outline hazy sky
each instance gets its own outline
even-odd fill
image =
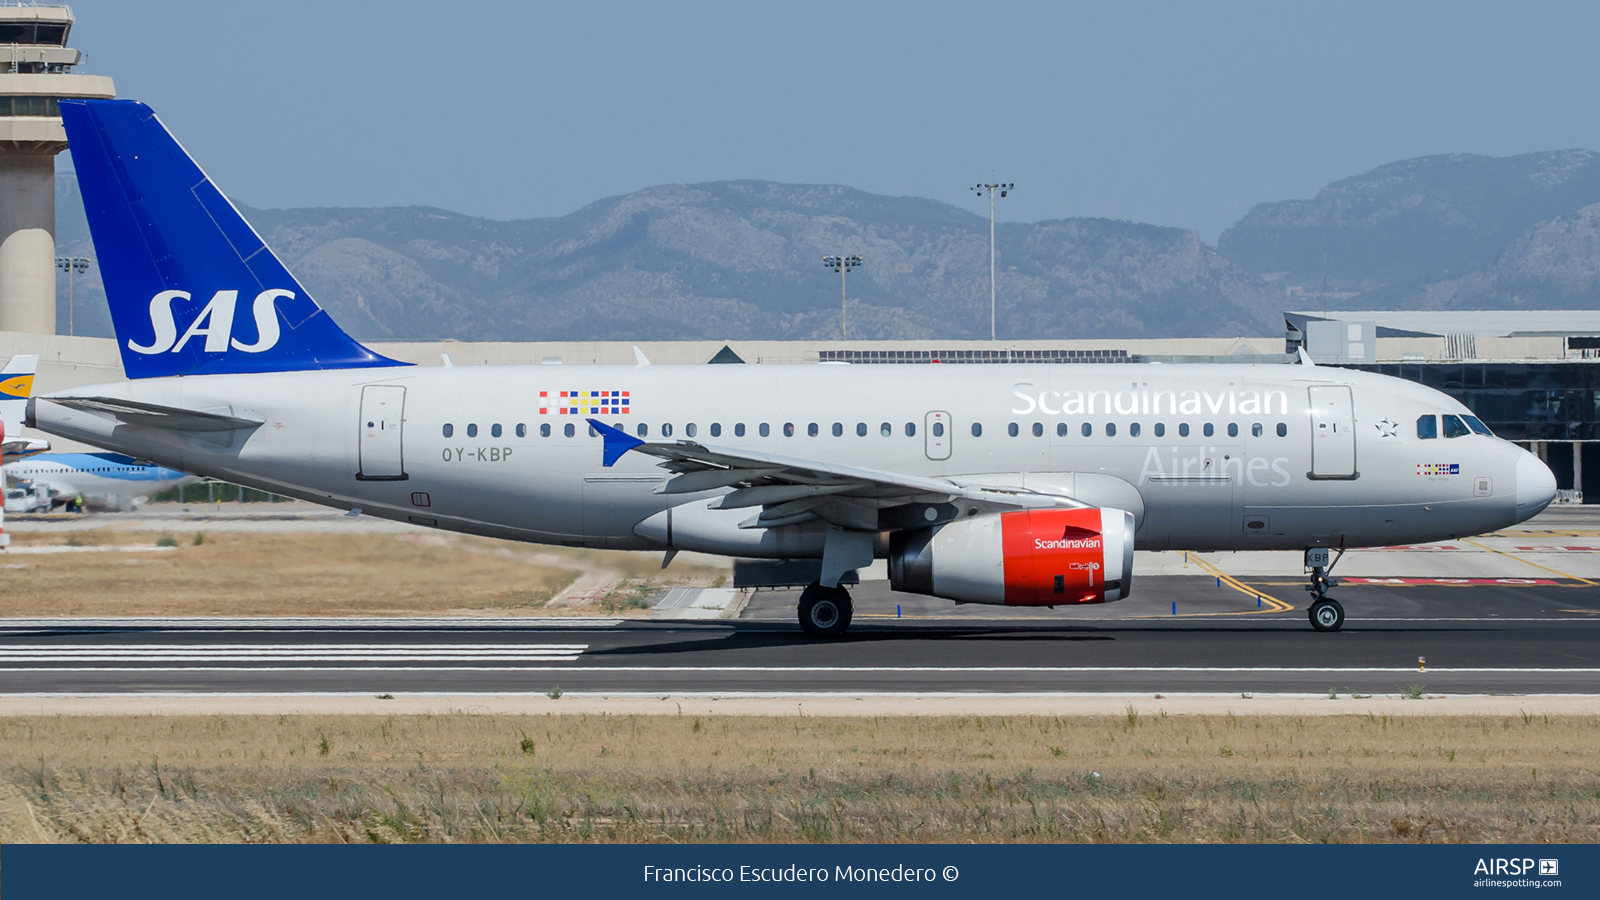
[[[1451,151],[1498,155],[1577,147],[1600,149],[1600,4],[1526,3],[871,3],[797,2],[507,3],[203,2],[78,0],[72,44],[89,52],[85,72],[114,75],[120,95],[149,102],[228,194],[259,207],[429,205],[495,218],[562,215],[600,198],[658,184],[744,178],[844,184],[877,193],[925,196],[980,210],[966,185],[993,178],[1019,184],[999,209],[1007,221],[1098,215],[1198,229],[1208,242],[1257,202],[1311,195],[1325,183],[1396,159]]]

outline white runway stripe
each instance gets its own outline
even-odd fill
[[[289,646],[267,646],[248,644],[233,644],[177,646],[72,644],[37,647],[0,647],[0,669],[39,668],[20,664],[34,663],[133,662],[145,663],[172,662],[243,662],[270,665],[276,663],[321,662],[351,663],[412,661],[425,663],[544,662],[574,662],[587,648],[587,644],[536,644],[496,646],[492,645],[442,644],[399,645],[395,644],[313,644]]]

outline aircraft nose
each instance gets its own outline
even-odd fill
[[[1517,462],[1515,473],[1516,485],[1516,521],[1520,523],[1533,517],[1544,510],[1554,499],[1557,488],[1555,477],[1547,465],[1531,452],[1523,451]]]

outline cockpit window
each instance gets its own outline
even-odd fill
[[[1493,436],[1492,432],[1481,420],[1474,416],[1468,415],[1462,417],[1470,427],[1473,432],[1488,436]]]
[[[1434,439],[1438,438],[1437,419],[1435,415],[1429,414],[1418,417],[1416,425],[1416,431],[1418,439]]]
[[[1458,416],[1452,415],[1442,415],[1443,425],[1443,430],[1445,438],[1454,438],[1467,435],[1471,433],[1470,429],[1466,426]]]

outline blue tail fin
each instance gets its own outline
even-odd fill
[[[344,333],[315,302],[146,105],[130,100],[61,100],[60,106],[127,377],[140,378],[176,375],[265,372],[406,365],[371,352]]]

